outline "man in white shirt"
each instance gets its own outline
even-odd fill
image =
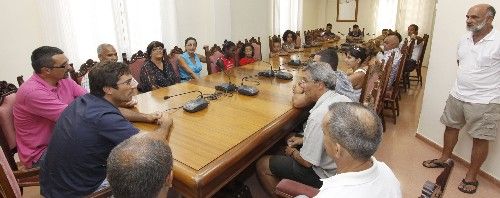
[[[117,62],[118,58],[117,53],[113,45],[104,43],[102,44],[100,44],[97,49],[98,58],[101,63],[108,62]],[[90,71],[90,69],[83,77],[81,82],[81,86],[89,92],[90,92],[90,88],[88,75]]]
[[[393,52],[395,52],[393,63],[391,67],[391,71],[389,80],[388,85],[388,87],[391,87],[395,80],[396,80],[398,67],[402,55],[399,48],[399,44],[401,43],[402,39],[401,35],[399,33],[395,32],[390,32],[383,42],[383,52],[379,52],[379,54],[377,54],[377,58],[381,61],[387,62],[387,61]]]
[[[446,127],[444,134],[444,145],[440,158],[431,160],[424,161],[423,166],[430,168],[440,168],[444,166],[443,162],[450,158],[454,147],[458,140],[459,131],[466,131],[473,139],[473,143],[471,155],[471,163],[467,173],[458,188],[462,192],[471,194],[476,192],[478,184],[477,175],[481,166],[486,159],[488,154],[489,141],[495,140],[500,127],[500,32],[494,30],[492,24],[496,11],[491,5],[483,4],[479,4],[470,8],[466,16],[466,27],[469,32],[460,41],[457,54],[459,67],[457,73],[457,78],[455,84],[451,90],[442,116],[441,121]]]
[[[369,109],[358,103],[349,103],[341,102],[330,105],[329,110],[324,117],[322,124],[324,138],[323,139],[327,154],[334,159],[337,165],[337,173],[333,176],[322,180],[323,184],[319,193],[315,196],[320,198],[335,197],[342,197],[359,198],[370,197],[401,198],[402,194],[399,181],[389,167],[384,163],[376,160],[373,156],[377,149],[382,139],[382,124],[376,113]]]
[[[406,80],[405,84],[409,84],[409,73],[413,71],[420,64],[419,61],[422,49],[424,44],[423,39],[422,37],[418,36],[418,32],[419,28],[416,24],[410,24],[412,25],[408,26],[407,32],[408,36],[408,45],[415,40],[414,43],[411,56],[406,59],[405,64],[404,71],[403,76],[404,74],[403,80]]]
[[[288,145],[285,150],[285,155],[265,156],[258,160],[257,165],[257,174],[263,187],[270,195],[274,195],[274,190],[280,179],[285,178],[297,181],[315,187],[320,187],[321,183],[320,179],[329,177],[335,174],[336,164],[326,153],[322,143],[323,139],[321,124],[323,117],[328,110],[328,106],[333,103],[340,102],[350,102],[351,100],[345,96],[339,94],[334,91],[336,79],[335,75],[329,64],[322,62],[314,62],[307,67],[299,85],[294,88],[292,102],[296,108],[314,104],[305,125],[303,137],[292,136],[287,141]],[[302,146],[299,151],[300,144]]]

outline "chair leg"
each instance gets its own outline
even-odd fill
[[[421,72],[421,68],[420,67],[416,69],[418,79],[418,83],[420,83],[421,87],[423,85]]]
[[[396,113],[397,115],[396,111],[396,107],[395,103],[396,103],[395,101],[391,101],[391,109],[392,113],[393,123],[396,124]]]
[[[400,112],[399,111],[399,100],[397,100],[395,101],[396,105],[397,116],[399,116]]]

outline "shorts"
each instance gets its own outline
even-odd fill
[[[308,168],[303,166],[296,161],[292,158],[287,156],[276,155],[270,157],[269,162],[269,167],[273,175],[280,178],[284,178],[296,181],[316,188],[320,188],[322,184],[320,178],[314,171],[311,167]]]
[[[488,104],[481,104],[465,102],[459,100],[450,95],[447,99],[443,114],[440,119],[443,124],[449,127],[466,131],[472,137],[478,139],[491,140],[495,140],[497,132],[500,130],[500,104],[496,104],[492,103]]]

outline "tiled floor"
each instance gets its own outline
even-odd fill
[[[435,158],[439,155],[439,151],[415,137],[416,128],[417,128],[424,89],[423,87],[413,85],[410,90],[402,95],[402,100],[400,101],[401,109],[400,115],[397,119],[397,125],[393,124],[392,119],[386,117],[387,129],[384,134],[383,141],[375,156],[379,161],[383,161],[391,167],[401,183],[403,193],[403,197],[416,197],[420,195],[422,186],[426,180],[434,181],[442,169],[429,169],[422,167],[421,163],[423,160]],[[450,177],[444,197],[453,198],[457,198],[482,197],[487,198],[500,197],[500,188],[492,183],[480,177],[479,179],[480,185],[477,192],[472,195],[464,194],[457,189],[458,184],[464,176],[467,170],[465,166],[457,162]],[[250,187],[253,197],[260,198],[269,197],[263,191],[254,173],[253,175],[246,179],[246,184]],[[38,187],[25,188],[24,197],[40,197]]]

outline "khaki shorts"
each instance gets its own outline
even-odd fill
[[[450,95],[447,99],[443,114],[440,119],[443,124],[449,127],[462,130],[460,131],[467,131],[471,137],[479,139],[490,140],[495,140],[497,132],[500,130],[500,104],[496,104],[492,103],[488,104],[480,104],[464,102],[457,99]]]

